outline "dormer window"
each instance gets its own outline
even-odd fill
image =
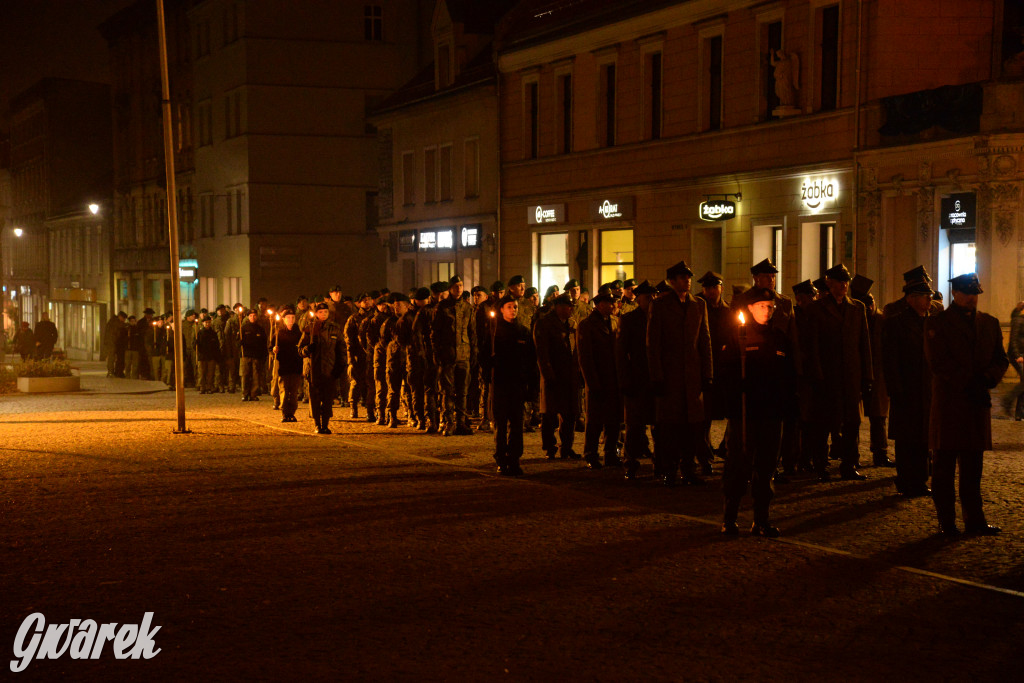
[[[438,90],[448,87],[452,82],[452,48],[450,44],[444,44],[439,44],[436,49],[436,57],[435,61],[436,67],[436,82]]]

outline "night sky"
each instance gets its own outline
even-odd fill
[[[6,130],[10,99],[42,78],[52,76],[110,83],[110,74],[107,45],[96,28],[102,21],[125,6],[131,4],[132,0],[0,0],[0,130]]]

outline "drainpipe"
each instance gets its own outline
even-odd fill
[[[863,0],[858,0],[857,7],[857,47],[855,77],[855,96],[853,160],[854,182],[853,207],[855,235],[859,227],[859,174],[860,166],[858,156],[860,148],[861,102],[862,81],[861,77],[863,52],[862,45],[863,21]],[[856,268],[856,238],[854,244],[854,265]]]

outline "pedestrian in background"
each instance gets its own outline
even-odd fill
[[[20,355],[23,362],[28,360],[34,356],[37,348],[35,337],[30,325],[27,321],[21,321],[19,330],[15,333],[13,341],[15,349]]]
[[[141,351],[143,344],[143,336],[140,332],[138,323],[135,316],[129,316],[127,320],[127,334],[125,358],[125,373],[127,378],[132,379],[139,379],[140,375]]]
[[[1012,310],[1008,347],[1009,361],[1018,375],[1018,383],[1002,397],[1002,407],[1007,416],[1012,416],[1015,421],[1024,420],[1024,401],[1021,397],[1024,392],[1024,300]]]
[[[241,373],[243,397],[241,401],[259,401],[258,397],[261,366],[265,366],[267,357],[267,340],[266,331],[259,319],[261,314],[257,308],[248,310],[246,322],[242,324],[240,333],[241,361]]]
[[[198,384],[201,394],[215,393],[214,384],[216,369],[222,358],[220,340],[212,325],[212,319],[207,315],[202,320],[201,327],[196,334],[194,345],[194,353],[197,360],[199,369],[198,378]]]
[[[36,326],[34,331],[36,347],[36,356],[40,359],[46,359],[52,356],[54,347],[57,342],[59,337],[57,329],[54,323],[50,321],[48,313],[44,311],[40,315],[40,319]]]

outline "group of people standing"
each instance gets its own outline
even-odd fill
[[[793,286],[794,300],[776,292],[777,267],[767,258],[751,268],[752,287],[734,289],[731,303],[723,299],[723,276],[709,271],[699,278],[700,293],[691,292],[694,273],[684,261],[672,266],[656,285],[634,279],[605,283],[591,299],[576,280],[550,287],[543,297],[520,276],[467,292],[460,276],[406,293],[381,290],[346,298],[338,285],[316,303],[304,297],[276,310],[263,298],[254,306],[187,313],[182,323],[187,378],[203,393],[241,389],[245,402],[270,393],[285,422],[295,422],[298,403],[307,402],[316,433],[329,434],[335,404],[349,409],[351,417],[396,429],[401,411],[416,430],[452,437],[493,430],[495,460],[502,475],[520,475],[524,432],[540,427],[542,449],[549,459],[582,460],[589,468],[622,467],[627,480],[637,479],[643,459],[652,458],[656,477],[666,485],[701,485],[716,455],[725,460],[723,534],[736,534],[739,505],[749,487],[754,503],[753,535],[779,536],[769,514],[775,485],[802,470],[830,482],[829,460],[839,460],[839,478],[861,481],[859,443],[862,414],[870,419],[870,448],[875,466],[896,467],[896,491],[904,497],[933,496],[942,533],[956,536],[954,473],[960,467],[960,494],[967,533],[998,533],[984,518],[980,492],[982,452],[991,449],[990,395],[1008,366],[997,319],[976,310],[980,284],[973,273],[950,280],[954,299],[945,310],[923,265],[904,273],[904,296],[877,311],[870,289],[873,282],[837,264],[816,281]],[[155,320],[148,308],[144,319],[126,328],[144,336],[138,351],[167,372],[170,321]],[[709,439],[712,420],[727,420],[726,436],[716,448]],[[582,456],[574,450],[575,432],[583,432]],[[895,440],[895,463],[888,458],[889,439]]]
[[[59,335],[55,324],[50,320],[47,312],[42,312],[34,330],[28,321],[22,321],[14,335],[13,342],[15,352],[19,354],[22,361],[47,359],[52,357]]]

